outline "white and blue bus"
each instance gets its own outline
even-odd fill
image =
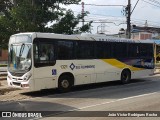
[[[50,33],[21,33],[10,36],[8,52],[9,50],[8,65],[8,73],[7,80],[9,86],[21,88],[27,88],[33,91],[44,89],[57,88],[61,91],[66,92],[72,87],[78,85],[103,82],[117,80],[121,80],[122,83],[128,83],[132,79],[150,75],[154,73],[154,46],[153,42],[149,41],[132,40],[128,39],[111,38],[103,35],[66,35]]]

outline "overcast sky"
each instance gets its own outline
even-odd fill
[[[101,6],[85,5],[84,7],[84,11],[87,11],[91,13],[84,19],[87,21],[91,20],[101,22],[107,22],[109,23],[105,23],[105,28],[106,34],[114,34],[118,33],[119,29],[122,28],[126,29],[126,19],[125,15],[122,14],[123,8],[123,6]],[[132,25],[134,24],[140,26],[144,26],[146,19],[148,23],[148,26],[160,27],[160,0],[139,0],[139,1],[133,13],[132,12],[131,21]],[[128,4],[128,0],[81,0],[86,4],[107,5],[122,5],[126,6]],[[76,14],[81,13],[82,8],[81,5],[72,5],[67,7],[68,9],[72,9]],[[93,24],[92,25],[92,33],[97,33],[97,27],[99,32],[101,30],[99,26],[101,25],[101,23],[95,23]],[[132,10],[138,0],[131,0]]]

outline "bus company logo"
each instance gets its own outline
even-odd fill
[[[74,69],[76,66],[72,63],[70,66],[71,70],[75,70]]]
[[[94,69],[95,67],[95,65],[74,65],[73,62],[70,66],[71,70],[77,69],[75,70],[84,69]]]

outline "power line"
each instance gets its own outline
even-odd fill
[[[143,21],[143,24],[146,20],[142,19],[132,18],[133,21]],[[147,21],[151,23],[155,23],[160,25],[160,22],[153,21],[147,20]]]
[[[155,0],[148,0],[152,2],[160,5],[160,2],[159,2]]]
[[[114,21],[114,22],[116,25],[117,27],[119,24],[120,23],[125,23],[126,25],[126,21],[124,20],[119,20],[121,19],[116,20],[106,19],[92,18],[86,18],[85,21],[90,22],[88,21],[93,21],[93,23],[105,23],[109,22],[109,23]],[[134,19],[134,17],[131,21],[132,24],[135,24],[144,25],[144,22],[147,20],[139,19]],[[148,21],[148,24],[151,26],[155,26],[155,27],[159,26],[160,28],[159,24],[160,24],[159,22],[152,21]]]
[[[126,19],[124,17],[120,16],[113,16],[101,14],[94,14],[90,13],[85,19],[85,21],[89,22],[90,21],[99,21],[97,22],[92,22],[95,23],[100,23],[105,21],[109,22],[112,21],[117,22],[121,22],[125,23],[125,20],[122,19]],[[144,22],[146,21],[146,19],[142,19],[132,18],[131,20],[132,24],[136,23],[141,25],[145,23]],[[160,24],[160,22],[153,21],[149,21],[148,19],[149,25],[153,26],[157,26],[156,27]],[[73,11],[79,13],[81,12],[75,11]],[[100,15],[101,17],[102,18],[99,17]],[[117,18],[117,20],[114,19]],[[115,24],[118,25],[118,24],[119,23]]]
[[[140,0],[137,0],[137,1],[132,11],[131,10],[131,14],[132,14],[139,1]]]
[[[98,14],[88,14],[91,15],[96,16],[100,16],[104,17],[102,16],[107,17],[124,17],[122,16],[114,16],[110,15]]]
[[[122,19],[114,19],[106,18],[108,19],[103,18],[99,19],[101,18],[85,18],[85,20],[92,21],[99,21],[104,22],[102,21],[109,22],[113,22],[113,21],[118,23],[122,21],[124,22],[126,20]]]
[[[160,8],[160,6],[154,4],[146,1],[145,0],[141,0],[149,4]]]
[[[108,6],[113,7],[111,6],[120,7],[124,7],[126,5],[104,5],[92,4],[85,4],[83,5],[94,6]],[[80,4],[74,4],[77,5],[82,5]]]
[[[114,23],[113,21],[116,21],[114,20],[111,22],[110,21],[112,20],[108,21],[110,20],[103,20],[98,18],[98,21],[97,18],[89,18],[84,20],[87,22],[91,22],[89,20],[93,21],[93,23],[113,23],[114,24],[117,26],[121,25],[122,24],[126,24],[126,22],[122,23],[122,22],[119,24]],[[153,5],[157,7],[160,7],[160,2],[159,2],[155,0],[141,0],[151,5]],[[97,6],[125,6],[123,5],[104,5],[90,4],[86,4],[84,5]],[[131,13],[132,14],[137,5],[139,1],[140,0],[137,0],[137,1]],[[145,23],[142,22],[136,22],[138,21],[135,22],[134,18],[131,22],[134,23],[139,23],[141,25]],[[88,14],[91,15],[97,15],[109,17],[110,16],[99,14]],[[151,24],[149,25],[156,26],[158,26],[159,22],[158,24],[158,21],[157,24],[158,25],[153,24],[156,23],[156,22],[153,23],[149,23]],[[115,17],[115,18],[119,16],[112,16],[110,17]],[[118,20],[119,22],[123,20]],[[144,21],[146,21],[145,19]],[[152,22],[151,20],[150,22]]]
[[[108,17],[112,18],[116,19],[114,18],[119,18],[120,19],[125,17],[121,16],[114,16],[110,15],[98,14],[90,13],[85,17],[95,17],[97,20],[97,15],[99,20],[100,17],[104,18]],[[79,14],[81,14],[81,13],[77,11],[72,11]]]
[[[115,22],[103,21],[94,21],[91,23],[112,23],[116,26],[118,26],[122,24],[126,24],[126,22],[117,24]],[[85,19],[85,22],[89,22],[91,21],[86,21]],[[83,21],[78,21],[81,22]]]

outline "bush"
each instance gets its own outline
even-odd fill
[[[0,67],[7,67],[7,64],[0,64]]]

